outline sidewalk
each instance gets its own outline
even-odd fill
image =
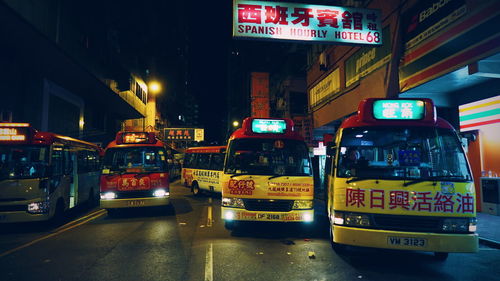
[[[478,222],[477,225],[477,234],[478,232],[480,242],[487,245],[491,247],[500,248],[500,216],[490,215],[490,214],[478,212],[477,217]]]

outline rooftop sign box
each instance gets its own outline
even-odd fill
[[[261,1],[233,0],[233,37],[238,38],[275,40],[308,41],[332,43],[378,45],[382,45],[382,28],[380,11],[371,9],[291,3]]]

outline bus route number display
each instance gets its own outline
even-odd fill
[[[255,119],[253,120],[252,121],[252,132],[256,133],[260,133],[264,134],[268,133],[273,134],[280,134],[285,133],[286,129],[286,122],[285,120],[281,120],[259,119]]]
[[[420,120],[424,118],[425,112],[425,106],[424,101],[420,100],[376,100],[373,104],[373,113],[375,119],[386,120]]]

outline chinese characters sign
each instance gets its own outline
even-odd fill
[[[453,193],[437,192],[433,194],[431,191],[422,191],[418,192],[403,190],[364,189],[363,189],[359,188],[346,188],[345,207],[365,208],[387,210],[416,211],[450,213],[475,213],[475,199],[474,194],[468,193]]]
[[[0,128],[0,141],[25,141],[26,139],[26,129],[24,128]]]
[[[344,43],[382,45],[382,33],[381,16],[378,10],[331,6],[325,6],[293,3],[235,0],[233,4],[233,37],[240,38],[254,38],[288,40],[315,41],[338,43]]]
[[[285,120],[280,120],[260,119],[256,119],[252,120],[252,132],[257,133],[267,133],[280,134],[285,133],[286,129],[286,124]]]
[[[396,120],[420,120],[424,118],[425,112],[425,106],[423,101],[419,100],[378,100],[373,102],[373,113],[375,119]]]
[[[204,130],[202,129],[188,128],[165,128],[165,133],[164,135],[166,140],[191,141],[202,141],[204,138]]]

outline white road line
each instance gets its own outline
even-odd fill
[[[210,243],[208,249],[207,248],[205,267],[205,276],[204,281],[213,281],[213,245],[214,244]]]

